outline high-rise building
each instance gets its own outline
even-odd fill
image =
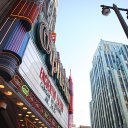
[[[92,69],[90,73],[91,89],[92,95],[92,99],[90,103],[91,122],[92,128],[128,128],[128,45],[107,41],[101,40],[97,49],[94,55],[92,63]]]
[[[69,102],[70,102],[69,85],[69,80],[66,76],[66,71],[61,61],[59,53],[56,49],[56,38],[55,27],[57,12],[58,0],[0,0],[0,128],[64,128],[68,128]]]

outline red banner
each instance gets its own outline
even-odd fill
[[[70,96],[70,100],[69,109],[69,113],[72,114],[73,112],[73,96]]]

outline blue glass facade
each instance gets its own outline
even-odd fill
[[[92,100],[90,103],[91,122],[92,128],[127,128],[128,126],[128,45],[124,45],[124,44],[107,41],[101,40],[97,49],[94,55],[92,63],[93,65],[90,74],[91,87],[92,95]]]

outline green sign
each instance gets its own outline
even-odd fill
[[[27,97],[29,94],[29,88],[25,85],[23,85],[22,87],[22,91]]]

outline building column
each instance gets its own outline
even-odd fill
[[[11,121],[9,116],[6,110],[7,106],[7,104],[4,100],[0,100],[0,116],[2,120],[0,123],[1,123],[0,126],[2,125],[2,127],[15,128],[15,127]]]

